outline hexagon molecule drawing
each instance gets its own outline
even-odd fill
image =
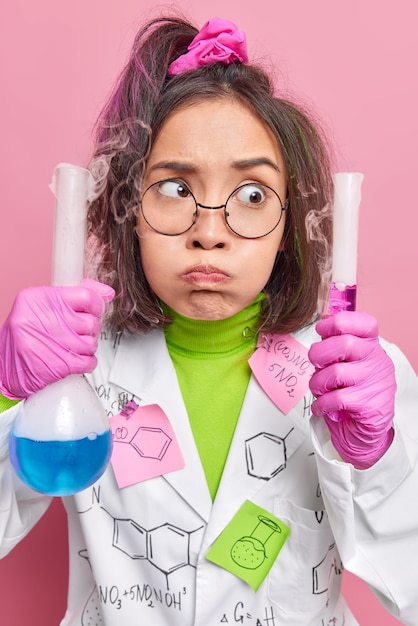
[[[257,478],[268,480],[276,475],[286,467],[287,457],[285,440],[293,430],[293,427],[284,438],[270,433],[262,432],[250,438],[245,441],[245,450],[248,474]]]
[[[130,433],[126,427],[117,426],[116,431],[117,435],[116,440],[117,444],[127,445],[131,446],[141,457],[158,460],[162,460],[166,452],[172,441],[171,436],[161,428],[142,425],[134,433]],[[120,414],[127,418],[131,417],[139,407],[134,401],[129,401],[124,407]]]
[[[131,519],[114,519],[113,546],[131,558],[147,560],[167,577],[171,573],[183,567],[188,566],[196,567],[198,548],[204,528],[200,527],[193,531],[185,531],[169,523],[166,523],[149,530],[144,528]]]
[[[164,456],[172,440],[161,428],[154,428],[141,426],[132,438],[128,443],[135,448],[140,455],[145,458],[151,458],[161,460]]]
[[[335,575],[342,575],[343,567],[341,559],[337,551],[335,543],[334,543],[329,546],[327,553],[321,561],[316,566],[312,568],[312,579],[313,585],[312,594],[320,594],[328,592],[329,581],[331,577],[331,570],[334,570]]]

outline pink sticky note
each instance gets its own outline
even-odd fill
[[[120,488],[171,472],[184,467],[184,460],[173,430],[167,416],[158,405],[154,404],[135,408],[135,404],[117,415],[110,418],[110,422],[113,438],[113,448],[111,461],[117,482]]]
[[[287,414],[302,398],[309,391],[309,381],[314,369],[308,358],[308,349],[290,335],[265,334],[260,337],[257,349],[249,360],[250,366],[254,375],[261,386],[270,398],[283,413]]]

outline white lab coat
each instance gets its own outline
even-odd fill
[[[69,519],[70,575],[68,609],[61,626],[192,626],[213,626],[238,623],[250,626],[351,626],[357,623],[340,596],[342,564],[368,582],[393,614],[410,626],[418,624],[418,435],[418,382],[406,359],[394,345],[383,344],[395,363],[398,379],[395,438],[390,449],[374,467],[362,472],[340,461],[330,445],[326,427],[321,420],[309,420],[309,398],[305,398],[285,416],[251,378],[216,499],[212,503],[175,374],[162,332],[154,331],[142,337],[124,336],[116,341],[104,332],[98,353],[99,365],[90,379],[111,416],[118,413],[127,400],[134,399],[139,405],[158,403],[169,418],[185,459],[185,468],[119,490],[111,466],[93,487],[64,500]],[[251,501],[281,519],[290,527],[290,534],[269,573],[257,592],[239,578],[204,558],[209,548],[246,499]],[[6,456],[2,462],[0,501],[0,535],[3,554],[32,528],[51,500],[29,490],[13,477]],[[246,442],[267,436],[267,445],[261,444],[249,470]],[[312,328],[295,335],[306,346],[318,339]],[[3,414],[3,443],[15,409]]]

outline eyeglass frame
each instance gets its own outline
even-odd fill
[[[198,202],[195,196],[188,185],[179,179],[173,178],[169,178],[158,181],[148,186],[142,194],[139,203],[141,209],[141,213],[145,221],[151,229],[160,234],[172,237],[181,235],[189,231],[197,221],[199,214],[199,208],[210,210],[215,210],[224,209],[224,214],[225,222],[229,230],[239,237],[246,239],[260,239],[265,237],[271,233],[277,228],[281,221],[283,213],[289,209],[289,198],[283,203],[278,193],[271,187],[263,183],[258,183],[254,181],[248,182],[238,186],[228,196],[225,203],[220,205],[214,206],[204,205]],[[279,201],[281,209],[280,215],[278,220],[274,227],[270,229],[267,233],[253,237],[244,236],[234,230],[230,225],[228,221],[228,214],[226,209],[228,202],[235,193],[241,189],[250,185],[254,185],[263,187],[272,191]],[[182,185],[187,189],[194,201],[196,209],[193,215],[194,219],[189,227],[178,233],[166,233],[154,228],[145,215],[142,204],[142,200],[147,192],[153,187],[165,182],[177,182]]]

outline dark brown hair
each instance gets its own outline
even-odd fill
[[[270,278],[265,288],[266,298],[261,324],[264,330],[275,332],[292,332],[310,323],[317,313],[318,295],[328,278],[330,256],[331,224],[328,210],[332,189],[328,148],[318,124],[301,106],[275,95],[274,87],[267,73],[258,66],[236,62],[228,65],[217,63],[172,77],[167,76],[168,65],[185,51],[198,31],[182,18],[154,19],[144,26],[137,35],[127,64],[120,76],[113,93],[98,120],[96,127],[96,145],[90,167],[98,182],[98,193],[89,210],[89,228],[90,254],[94,257],[95,276],[113,287],[117,294],[107,320],[112,329],[143,332],[168,323],[145,277],[140,260],[140,243],[136,234],[137,208],[142,179],[151,145],[172,110],[209,99],[227,98],[240,101],[269,126],[278,141],[287,168],[289,209],[286,218],[283,250],[278,252]]]

